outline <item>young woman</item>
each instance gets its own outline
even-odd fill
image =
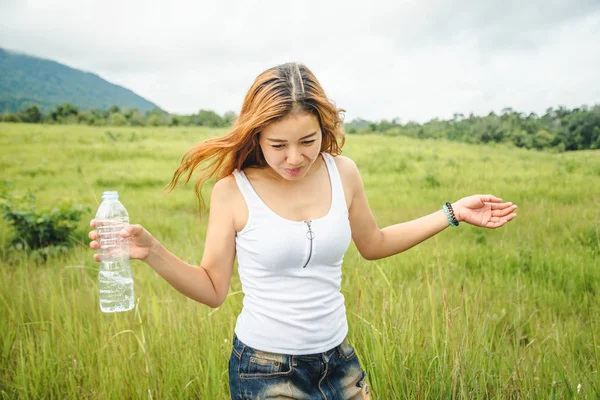
[[[358,168],[351,159],[339,155],[344,142],[340,112],[328,99],[314,75],[303,65],[291,63],[274,67],[259,75],[247,94],[239,118],[228,135],[202,142],[186,154],[170,184],[171,191],[183,175],[187,184],[195,170],[199,173],[196,192],[202,208],[201,185],[209,178],[216,175],[217,181],[212,191],[204,255],[199,266],[190,265],[171,253],[140,225],[130,225],[121,234],[131,239],[131,257],[144,261],[181,293],[211,307],[219,307],[226,298],[236,255],[244,295],[243,308],[237,320],[229,366],[230,390],[232,399],[277,398],[312,399],[345,399],[368,398],[369,392],[365,376],[354,350],[347,340],[348,328],[343,296],[340,291],[343,257],[352,239],[363,258],[373,260],[397,254],[412,247],[453,224],[464,222],[487,228],[498,228],[514,218],[516,206],[492,195],[474,195],[444,206],[438,211],[415,220],[380,229],[371,212]],[[91,249],[99,249],[98,233],[94,229],[90,233]]]

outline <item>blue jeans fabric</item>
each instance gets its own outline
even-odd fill
[[[254,349],[246,345],[234,336],[233,347],[229,362],[230,393],[233,400],[264,399],[334,399],[339,400],[368,398],[369,389],[366,383],[366,376],[360,365],[357,355],[346,339],[338,346],[324,353],[308,355],[289,355],[266,352]]]

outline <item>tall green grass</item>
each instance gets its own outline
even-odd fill
[[[439,209],[443,202],[476,193],[492,193],[519,205],[518,218],[498,231],[465,226],[447,230],[403,254],[372,262],[362,259],[353,245],[345,257],[343,285],[351,339],[367,372],[374,398],[592,398],[600,396],[600,152],[549,154],[498,146],[477,146],[440,141],[421,141],[400,137],[348,136],[344,154],[354,159],[361,170],[371,206],[380,227],[419,217]],[[197,217],[192,183],[167,196],[160,189],[170,179],[184,152],[200,140],[225,131],[193,128],[107,128],[0,124],[0,183],[11,192],[35,192],[38,207],[49,207],[65,197],[89,205],[94,211],[84,219],[74,239],[78,244],[70,254],[41,263],[6,250],[12,230],[3,220],[0,225],[0,398],[178,399],[183,398],[227,399],[228,395],[227,367],[235,319],[241,308],[241,285],[235,272],[225,305],[214,310],[183,297],[142,262],[133,261],[136,298],[135,312],[103,315],[98,308],[97,269],[87,239],[88,223],[99,204],[102,190],[118,190],[133,223],[141,223],[172,251],[187,262],[199,263],[203,250],[207,219]]]

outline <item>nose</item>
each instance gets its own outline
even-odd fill
[[[287,163],[291,166],[295,166],[300,165],[302,161],[302,157],[301,150],[295,147],[290,147],[288,150],[287,155],[286,153]]]

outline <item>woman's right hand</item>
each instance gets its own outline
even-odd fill
[[[121,237],[125,238],[130,237],[130,258],[144,261],[152,248],[156,243],[155,238],[144,228],[140,224],[128,225],[120,233]],[[89,247],[97,251],[101,247],[98,241],[99,233],[95,230],[90,231],[88,235],[91,240]],[[100,254],[94,254],[94,259],[96,262],[100,262]],[[94,218],[90,223],[91,228],[96,228],[96,222]]]

